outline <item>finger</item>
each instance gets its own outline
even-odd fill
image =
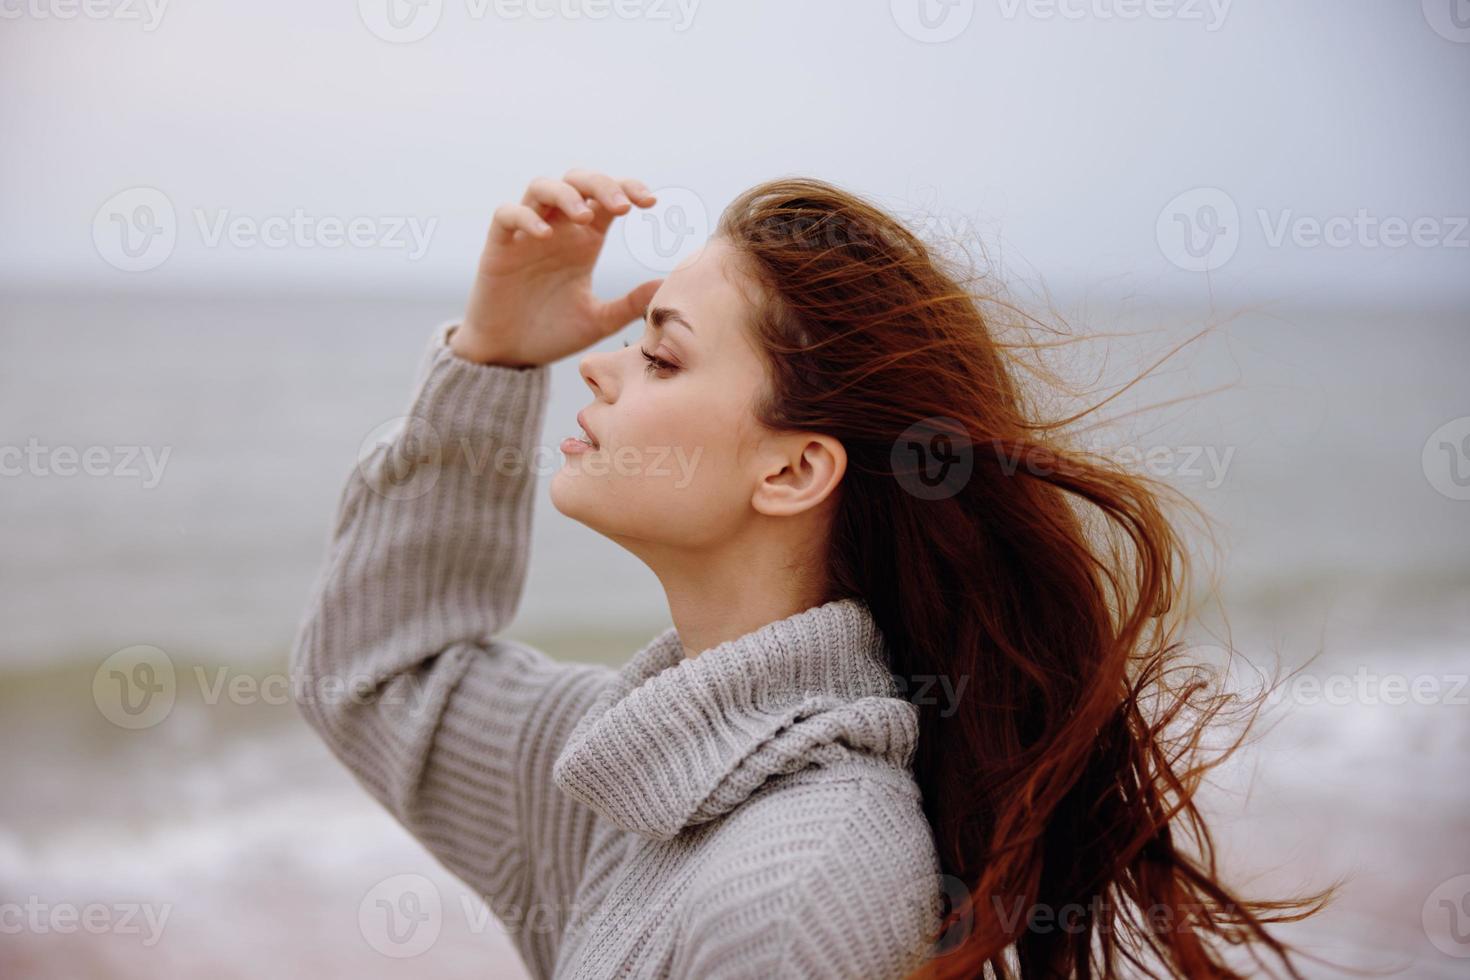
[[[506,203],[497,208],[493,216],[489,236],[491,241],[501,245],[508,244],[513,240],[515,232],[519,230],[534,237],[543,238],[551,234],[552,230],[549,224],[528,206]]]
[[[642,181],[635,178],[624,178],[613,182],[622,191],[624,200],[630,200],[632,204],[640,208],[651,208],[656,204],[657,198]],[[629,210],[623,208],[611,209],[606,206],[601,197],[594,197],[590,202],[595,211],[595,218],[588,227],[600,233],[605,233],[615,219]]]
[[[619,184],[607,175],[575,167],[564,175],[564,180],[588,197],[592,198],[601,204],[606,210],[615,214],[622,214],[631,207],[631,201]]]
[[[657,202],[656,198],[644,182],[635,178],[621,178],[618,182],[635,204],[641,207],[648,207]]]
[[[601,303],[596,313],[596,320],[604,337],[617,331],[630,322],[642,318],[650,302],[664,280],[660,278],[644,282],[619,298]]]
[[[593,219],[593,211],[586,204],[580,191],[567,182],[542,177],[532,180],[521,203],[541,209],[537,212],[544,218],[550,218],[552,212],[559,210],[575,221],[584,223]]]

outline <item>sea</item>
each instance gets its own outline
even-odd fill
[[[406,969],[444,977],[526,977],[506,934],[478,898],[376,804],[311,733],[282,692],[287,652],[325,553],[338,496],[365,440],[407,409],[413,373],[433,328],[456,315],[462,296],[257,289],[191,293],[14,291],[0,297],[0,892],[0,977],[227,977],[401,976]],[[1077,302],[1057,312],[1073,329],[1099,335],[1057,354],[1102,404],[1088,442],[1171,482],[1209,514],[1214,537],[1192,536],[1215,586],[1192,638],[1204,658],[1235,650],[1227,681],[1249,689],[1260,671],[1302,671],[1266,711],[1252,740],[1215,773],[1201,800],[1211,817],[1223,875],[1246,896],[1279,897],[1346,879],[1338,899],[1317,917],[1279,926],[1279,935],[1334,963],[1419,977],[1463,977],[1470,961],[1470,395],[1470,315],[1463,311],[1301,309],[1264,302],[1243,306]],[[512,635],[559,658],[618,665],[670,622],[660,583],[632,555],[551,507],[543,477],[534,507],[532,561]],[[166,717],[129,729],[96,693],[108,659],[138,646],[159,650],[175,672],[178,697]],[[554,366],[544,442],[554,448],[591,396],[570,359]],[[381,901],[422,900],[434,936],[405,944],[374,917]],[[1327,964],[1303,963],[1307,976],[1337,975]]]

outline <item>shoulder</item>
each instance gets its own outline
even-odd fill
[[[922,962],[941,915],[940,870],[932,833],[921,806],[918,789],[909,773],[882,766],[816,767],[772,780],[727,816],[702,844],[706,858],[688,896],[696,912],[690,921],[687,949],[680,957],[692,976],[902,977]]]

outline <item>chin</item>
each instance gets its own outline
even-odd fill
[[[553,475],[549,488],[549,494],[552,505],[561,513],[566,516],[580,521],[580,516],[577,512],[576,501],[577,492],[575,487],[569,485],[565,467]]]
[[[553,507],[560,513],[604,537],[632,550],[634,542],[658,537],[663,527],[652,529],[642,526],[641,513],[636,507],[632,513],[620,509],[609,494],[610,488],[604,480],[562,470],[554,474],[550,483],[549,494]]]
[[[549,493],[552,505],[563,515],[597,530],[599,523],[595,518],[595,505],[593,499],[595,488],[591,485],[594,481],[586,476],[573,473],[564,467],[554,474],[550,482]]]

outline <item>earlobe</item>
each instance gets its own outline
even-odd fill
[[[771,462],[755,488],[751,504],[757,511],[768,516],[793,516],[821,505],[836,489],[845,471],[846,452],[840,441],[824,434],[802,433],[782,437]]]

